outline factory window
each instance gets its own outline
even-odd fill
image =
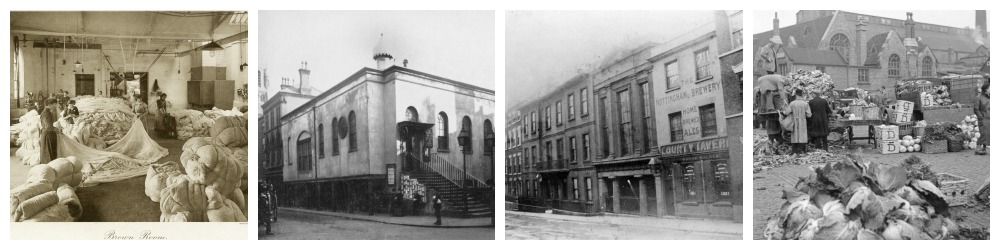
[[[589,160],[589,156],[590,140],[589,134],[585,134],[581,137],[583,138],[582,153],[582,159],[585,160]]]
[[[699,111],[701,123],[702,137],[714,136],[718,134],[717,128],[716,115],[714,104],[711,104],[699,107]]]
[[[632,135],[631,110],[630,93],[628,89],[617,93],[619,118],[619,135],[621,155],[625,155],[631,153],[632,143]]]
[[[445,112],[439,112],[437,119],[437,130],[438,150],[448,150],[448,144],[449,140],[448,135],[448,118]]]
[[[838,33],[831,37],[829,44],[829,49],[837,52],[844,58],[848,58],[847,54],[849,51],[850,41],[846,34]]]
[[[669,121],[670,131],[671,142],[683,141],[684,137],[682,123],[682,117],[681,112],[675,112],[668,116]]]
[[[696,52],[695,51],[696,72],[696,76],[697,80],[701,80],[711,78],[710,62],[708,54],[708,47],[701,50]]]
[[[331,123],[331,141],[332,155],[339,155],[340,153],[339,146],[339,142],[338,138],[339,136],[336,124],[337,124],[337,120],[338,119],[334,118]]]
[[[586,88],[582,88],[580,92],[581,106],[581,116],[585,116],[589,114],[589,111],[588,100],[589,95]]]
[[[352,152],[357,151],[357,124],[356,116],[354,111],[349,112],[349,122],[348,120],[349,126],[349,152]]]
[[[680,87],[679,76],[679,71],[676,60],[665,64],[664,69],[665,67],[666,83],[666,90],[670,91],[669,90]]]
[[[556,104],[556,115],[555,117],[557,126],[562,125],[562,103],[561,101],[557,101]]]
[[[484,122],[484,138],[483,143],[484,141],[484,151],[483,149],[484,155],[492,155],[493,151],[494,145],[490,145],[488,141],[484,140],[491,134],[493,134],[493,126],[490,120],[486,119]]]
[[[324,158],[325,147],[324,134],[324,130],[323,125],[324,124],[320,123],[317,129],[318,137],[317,142],[318,140],[318,150],[317,150],[319,159],[320,158]]]
[[[894,54],[893,54],[889,56],[888,65],[888,73],[890,77],[896,77],[900,76],[900,59],[898,55]]]
[[[933,62],[931,58],[928,56],[923,58],[921,66],[922,72],[922,76],[931,76],[933,73],[932,66]]]
[[[569,120],[573,120],[575,117],[575,97],[573,94],[569,94],[567,100],[568,98],[568,116]]]
[[[311,140],[310,135],[306,132],[302,132],[299,136],[298,140],[296,145],[298,169],[299,172],[308,172],[312,170],[312,164],[311,160],[312,158],[310,144],[311,146]]]
[[[869,82],[869,75],[868,77],[869,70],[867,69],[858,69],[858,83],[861,84],[868,84]]]
[[[465,141],[460,143],[463,152],[470,155],[473,151],[473,146],[471,142],[472,140],[472,133],[473,133],[471,120],[468,116],[464,116],[462,120],[462,130],[464,134],[465,132],[467,137]]]
[[[576,160],[577,151],[576,142],[576,138],[574,137],[570,137],[569,140],[569,161],[571,162],[575,162]]]

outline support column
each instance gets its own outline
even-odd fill
[[[666,194],[664,190],[665,190],[665,182],[662,176],[657,175],[655,178],[656,193],[657,211],[657,216],[666,216],[666,206],[668,205],[666,201],[666,195],[673,195],[671,194]]]
[[[641,215],[647,215],[648,211],[647,205],[647,192],[646,187],[647,183],[646,178],[641,178],[640,176],[639,181],[639,207],[640,205],[639,211]]]
[[[620,186],[619,184],[620,178],[618,178],[612,177],[612,186],[613,194],[612,192],[613,202],[613,211],[611,212],[619,213],[621,212],[620,201]]]

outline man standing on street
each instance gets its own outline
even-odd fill
[[[432,199],[434,212],[436,219],[436,223],[435,221],[434,225],[441,225],[441,216],[442,202],[438,194],[435,194]]]
[[[812,114],[808,119],[807,127],[810,140],[817,149],[828,151],[828,141],[827,137],[830,133],[829,128],[829,117],[833,112],[828,102],[821,95],[822,93],[817,91],[813,99],[809,100],[808,104]]]

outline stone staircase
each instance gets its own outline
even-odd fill
[[[489,217],[492,213],[492,197],[493,188],[461,171],[446,161],[435,156],[430,162],[415,160],[411,162],[420,162],[417,170],[407,173],[411,179],[416,179],[420,183],[424,185],[429,193],[437,189],[437,194],[441,195],[443,206],[442,212],[449,216],[462,217]],[[465,188],[461,185],[463,177],[466,183]],[[417,158],[409,154],[407,157]]]

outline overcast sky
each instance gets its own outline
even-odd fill
[[[536,97],[553,86],[561,84],[575,75],[578,69],[585,64],[598,62],[598,56],[604,56],[618,48],[628,48],[649,41],[661,42],[685,33],[700,25],[710,23],[713,18],[713,11],[508,11],[505,17],[505,58],[506,104],[508,108],[530,98]]]
[[[914,21],[960,28],[975,28],[975,10],[913,10],[909,11],[905,10],[844,10],[850,12],[902,20],[906,20],[906,12],[913,12]],[[772,30],[775,12],[777,12],[780,26],[784,27],[796,24],[796,16],[797,10],[759,10],[754,12],[752,34],[755,34]]]
[[[290,77],[297,80],[300,61],[307,61],[311,74],[311,84],[323,92],[364,67],[376,68],[373,51],[380,34],[384,34],[389,50],[399,66],[405,58],[409,61],[409,68],[438,76],[471,84],[494,90],[495,50],[494,13],[490,11],[259,11],[259,65],[268,70],[272,87],[269,93],[274,95],[282,77]]]

